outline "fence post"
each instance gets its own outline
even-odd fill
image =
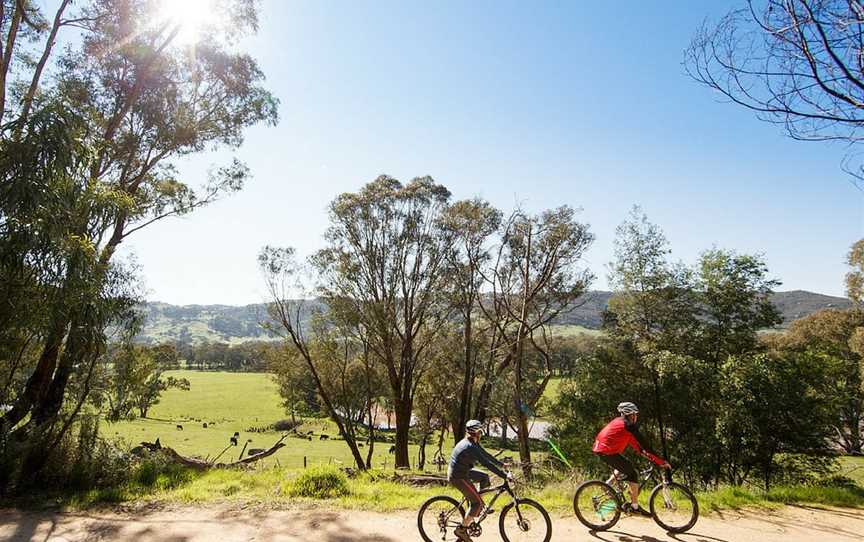
[[[303,459],[303,465],[304,471],[307,467],[307,456],[304,456]]]

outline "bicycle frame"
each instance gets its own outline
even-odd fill
[[[512,487],[506,482],[500,485],[479,490],[478,492],[481,496],[485,494],[494,493],[494,495],[481,512],[480,516],[475,519],[476,523],[479,524],[488,517],[490,511],[498,499],[505,493],[509,494],[512,500],[516,503],[517,514],[520,520],[522,519],[521,512],[518,507],[518,498]],[[464,509],[468,499],[463,496],[458,505]],[[449,515],[444,519],[449,519]],[[456,510],[454,509],[451,514]]]
[[[628,502],[628,501],[623,490],[626,487],[622,484],[626,481],[622,479],[620,474],[615,471],[606,482],[608,484],[617,492],[620,502]],[[653,464],[646,469],[638,471],[641,477],[638,483],[640,493],[649,481],[654,482],[655,478],[656,469]],[[668,484],[671,479],[671,475],[661,476],[661,483]],[[617,484],[613,484],[613,482],[617,482]]]

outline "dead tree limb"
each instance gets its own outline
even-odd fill
[[[196,470],[223,469],[228,469],[241,467],[255,462],[270,456],[286,445],[282,442],[290,435],[286,432],[275,444],[266,450],[258,454],[252,455],[240,460],[228,463],[216,463],[199,459],[187,457],[180,454],[172,448],[161,445],[158,439],[155,443],[142,442],[140,446],[131,451],[139,456],[141,451],[146,450],[162,453],[171,460],[177,463]]]

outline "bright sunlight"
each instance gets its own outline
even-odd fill
[[[176,42],[182,45],[191,44],[198,41],[203,30],[209,25],[215,22],[217,12],[214,0],[161,0],[159,11],[159,19],[179,26]]]

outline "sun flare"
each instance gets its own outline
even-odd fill
[[[196,42],[200,37],[203,30],[215,21],[216,13],[214,0],[161,0],[158,13],[159,19],[177,27],[177,42],[181,44],[188,44]]]

